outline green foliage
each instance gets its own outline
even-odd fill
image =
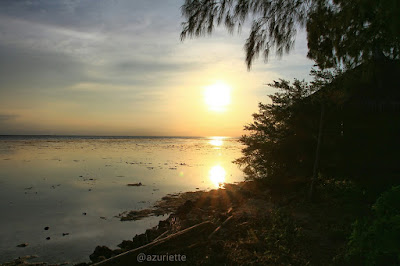
[[[248,18],[252,23],[249,35],[244,46],[246,53],[246,62],[249,70],[253,61],[261,52],[267,61],[270,52],[275,48],[276,55],[281,56],[284,52],[288,53],[293,47],[297,30],[306,26],[309,51],[308,56],[315,61],[321,68],[338,67],[353,67],[359,63],[367,61],[378,54],[383,54],[392,59],[398,59],[400,55],[400,5],[398,0],[359,0],[355,1],[341,0],[187,0],[182,7],[182,13],[186,20],[182,25],[181,40],[190,37],[211,34],[216,26],[225,25],[230,33],[237,27],[239,31]]]
[[[281,209],[273,209],[270,214],[269,218],[265,223],[266,230],[261,231],[261,237],[263,237],[265,245],[264,260],[273,265],[281,264],[282,265],[301,264],[303,265],[308,263],[304,255],[299,252],[299,248],[301,245],[303,236],[302,229],[288,213]]]
[[[182,40],[187,37],[200,36],[207,34],[211,34],[216,26],[223,24],[231,34],[236,27],[240,31],[244,23],[249,17],[253,18],[250,34],[245,44],[246,58],[246,62],[249,70],[253,61],[261,52],[267,61],[269,54],[274,47],[276,53],[281,56],[285,52],[289,52],[293,46],[298,24],[304,25],[307,12],[307,4],[308,0],[303,1],[295,0],[274,0],[270,1],[256,0],[185,0],[182,10],[182,14],[188,20],[182,24],[183,28],[181,35]]]
[[[254,122],[244,127],[246,131],[250,131],[250,135],[241,136],[240,141],[247,146],[242,151],[244,156],[234,161],[244,167],[245,174],[251,179],[266,179],[271,183],[280,182],[285,178],[289,176],[296,177],[309,175],[312,168],[313,154],[316,144],[312,134],[317,129],[317,125],[310,116],[318,112],[314,105],[304,100],[317,88],[303,81],[295,80],[291,85],[288,81],[280,80],[268,85],[281,91],[269,96],[273,102],[270,104],[259,103],[259,112],[253,115]]]
[[[307,27],[307,35],[309,51],[308,57],[314,59],[321,68],[343,65],[347,68],[352,68],[358,65],[359,63],[368,61],[372,58],[381,57],[385,56],[392,59],[398,59],[400,55],[400,5],[398,0],[359,0],[355,1],[341,0],[330,1],[322,0],[313,1],[313,6],[308,14]]]
[[[350,238],[346,255],[346,259],[352,264],[375,265],[396,265],[400,264],[400,185],[382,194],[375,203],[372,208],[373,215],[369,219],[357,220],[353,225],[353,231]]]

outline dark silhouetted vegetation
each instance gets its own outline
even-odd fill
[[[371,265],[400,265],[400,185],[386,192],[380,196],[372,207],[372,216],[367,218],[358,219],[353,225],[353,230],[351,234],[347,249],[345,256],[347,262],[354,264]]]
[[[246,53],[246,62],[249,70],[253,61],[261,53],[266,61],[273,50],[279,56],[289,52],[293,47],[297,30],[305,27],[307,31],[307,37],[309,50],[308,57],[314,60],[321,68],[338,67],[355,67],[360,63],[368,61],[378,55],[386,56],[391,59],[399,59],[400,53],[400,5],[397,0],[363,0],[357,1],[333,0],[215,0],[186,0],[182,8],[182,13],[186,20],[183,24],[181,39],[188,37],[201,36],[212,33],[216,26],[225,25],[229,32],[241,29],[248,19],[252,23],[250,32],[244,46]]]
[[[271,196],[288,197],[279,207],[279,213],[271,213],[270,220],[261,222],[259,233],[267,241],[262,244],[266,251],[255,261],[272,264],[325,264],[396,265],[400,263],[400,193],[400,167],[398,162],[400,146],[400,37],[400,2],[396,0],[361,0],[357,1],[335,0],[186,0],[181,11],[186,20],[183,24],[181,38],[202,36],[213,32],[216,26],[225,25],[229,32],[240,30],[247,21],[251,21],[251,29],[245,44],[246,60],[248,70],[260,53],[266,61],[272,51],[279,56],[292,50],[298,28],[307,28],[308,57],[314,60],[320,71],[312,71],[313,81],[309,83],[296,79],[291,83],[285,80],[275,81],[268,85],[279,91],[270,96],[271,104],[259,103],[259,111],[253,115],[253,122],[244,128],[248,133],[239,139],[244,144],[243,157],[236,160],[250,180],[262,181]],[[307,189],[314,200],[312,204],[306,201]],[[320,235],[312,235],[310,228]]]
[[[296,80],[291,84],[287,81],[281,80],[268,85],[280,90],[280,91],[270,96],[272,103],[268,104],[259,103],[259,112],[253,114],[254,122],[244,127],[251,134],[242,136],[240,141],[247,146],[243,149],[243,156],[235,161],[244,168],[245,174],[251,179],[266,179],[271,183],[282,183],[282,179],[298,177],[308,177],[312,168],[314,152],[316,144],[315,139],[318,127],[318,120],[313,119],[309,119],[310,113],[314,113],[318,114],[319,108],[318,104],[307,109],[303,100],[313,92],[314,88],[305,82]]]

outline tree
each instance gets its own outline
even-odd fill
[[[313,87],[303,81],[296,80],[291,84],[285,80],[280,80],[268,85],[281,91],[269,96],[273,102],[270,104],[259,103],[259,112],[253,114],[254,122],[244,127],[251,134],[242,136],[239,140],[247,146],[242,150],[244,156],[234,161],[244,167],[245,174],[251,179],[262,179],[267,180],[271,183],[282,183],[289,178],[294,177],[309,177],[313,162],[313,152],[316,146],[313,137],[318,127],[318,119],[313,119],[311,115],[317,113],[318,106],[311,105],[304,100],[314,91]]]
[[[253,115],[254,122],[244,127],[250,134],[242,136],[239,141],[246,145],[242,150],[244,156],[234,161],[244,168],[245,173],[249,179],[264,179],[271,183],[284,183],[292,178],[305,180],[309,178],[314,170],[313,178],[315,181],[318,167],[324,120],[324,108],[337,100],[331,99],[336,96],[325,90],[320,90],[330,84],[340,72],[336,71],[311,70],[311,74],[315,79],[309,83],[295,79],[291,84],[285,80],[280,80],[268,85],[280,91],[270,96],[272,103],[268,104],[259,103],[259,111]]]
[[[185,0],[182,10],[182,14],[186,20],[182,25],[181,39],[211,34],[216,26],[225,25],[229,32],[233,32],[236,28],[240,30],[248,18],[252,20],[251,30],[244,46],[246,54],[246,62],[249,70],[254,60],[261,52],[267,62],[271,50],[275,49],[276,55],[281,56],[285,53],[289,53],[293,47],[297,30],[306,27],[309,52],[308,57],[314,60],[321,69],[333,67],[350,68],[377,56],[384,56],[394,59],[400,58],[400,4],[398,0],[356,0],[352,1],[342,0]]]

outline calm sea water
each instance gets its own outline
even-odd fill
[[[20,256],[36,254],[40,257],[33,261],[44,261],[52,263],[68,262],[72,263],[89,261],[88,257],[97,245],[106,245],[113,248],[124,239],[130,239],[136,234],[143,233],[146,229],[157,225],[159,220],[167,217],[151,217],[138,221],[122,222],[114,216],[124,211],[141,209],[149,207],[166,194],[179,192],[214,189],[222,182],[232,183],[243,180],[243,173],[232,161],[241,156],[241,144],[235,139],[214,137],[210,138],[148,137],[100,137],[0,136],[0,264]],[[141,182],[144,186],[132,187],[126,184]],[[22,243],[28,243],[27,248],[15,247]]]

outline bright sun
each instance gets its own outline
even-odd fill
[[[217,82],[209,86],[205,87],[204,94],[205,103],[206,103],[210,110],[220,112],[225,111],[227,106],[230,104],[230,100],[231,88],[230,86],[222,82]]]

